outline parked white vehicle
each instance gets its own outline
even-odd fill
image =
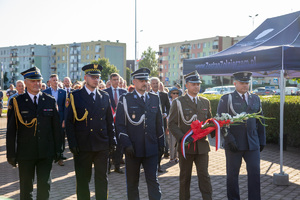
[[[218,86],[216,87],[208,88],[202,93],[205,94],[225,94],[233,92],[235,90],[235,86]]]

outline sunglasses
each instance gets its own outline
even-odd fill
[[[178,95],[179,95],[179,93],[173,93],[171,94]]]

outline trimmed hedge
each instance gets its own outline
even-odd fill
[[[300,96],[285,96],[284,115],[284,136],[287,137],[287,146],[300,147]],[[276,96],[260,96],[263,108],[264,116],[268,117],[272,117],[276,119],[270,120],[266,120],[267,127],[266,128],[266,133],[267,143],[274,143],[279,144],[280,122],[280,96],[274,95]],[[216,113],[219,100],[222,95],[206,95],[200,94],[209,99],[211,103],[212,113],[214,117]]]

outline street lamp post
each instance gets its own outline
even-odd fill
[[[64,45],[67,47],[67,74],[68,78],[70,75],[69,62],[69,46],[68,45]]]
[[[254,21],[256,16],[257,18],[258,14],[257,14],[253,16],[249,15],[250,18],[252,18],[252,23],[253,27],[252,27],[254,31]]]

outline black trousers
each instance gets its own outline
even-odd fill
[[[44,200],[49,199],[50,186],[51,182],[51,177],[50,177],[52,166],[53,158],[46,158],[44,159],[24,160],[18,161],[19,174],[20,182],[20,199],[23,200],[28,200],[33,199],[33,194],[32,196],[33,189],[33,185],[35,173],[36,171],[37,177],[37,200]]]
[[[125,156],[126,162],[125,161],[126,170],[127,190],[128,200],[139,200],[139,193],[138,186],[139,188],[140,167],[142,163],[144,170],[147,184],[149,200],[160,200],[161,198],[161,191],[157,175],[157,165],[158,157],[159,156],[156,155],[149,157],[139,157],[129,158]]]
[[[102,150],[104,151],[90,152],[80,152],[78,156],[74,156],[74,160],[76,177],[76,184],[77,200],[90,200],[90,195],[89,184],[91,179],[92,171],[92,164],[94,164],[95,175],[94,180],[95,178],[95,195],[97,200],[107,200],[108,190],[108,179],[107,175],[108,159],[109,150]]]

